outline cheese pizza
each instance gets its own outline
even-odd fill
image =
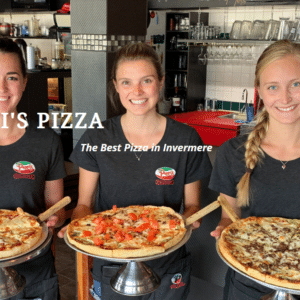
[[[32,248],[40,239],[42,235],[42,228],[34,216],[24,212],[21,208],[17,208],[17,210],[15,211],[0,209],[0,259],[12,257],[26,252]]]
[[[287,288],[296,289],[300,289],[300,220],[275,217],[251,217],[239,220],[224,229],[218,244],[219,251],[224,258],[234,267],[252,277],[261,281]]]
[[[123,208],[118,208],[114,205],[113,209],[87,216],[83,218],[74,220],[68,225],[67,234],[69,242],[78,248],[88,253],[106,257],[124,258],[149,256],[163,252],[180,242],[184,236],[186,231],[184,221],[182,216],[169,207],[143,206],[136,205]]]

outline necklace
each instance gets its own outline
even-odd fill
[[[282,164],[282,169],[284,170],[286,167],[286,165],[289,161],[284,162],[280,160],[280,161]]]
[[[142,157],[143,151],[139,157],[134,151],[134,154],[138,161],[140,161],[141,155]],[[132,145],[133,145],[133,144],[132,143]]]
[[[147,141],[146,145],[148,145],[148,144],[150,140],[158,125],[158,122],[157,122],[153,130],[150,135],[150,137]],[[137,155],[135,151],[134,150],[134,154],[138,161],[140,161],[141,157],[143,153],[143,149],[142,152],[140,156]],[[129,135],[128,132],[127,130],[127,135]],[[133,145],[133,143],[130,144]]]

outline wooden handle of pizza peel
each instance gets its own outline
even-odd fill
[[[226,212],[232,221],[234,222],[238,220],[239,220],[239,218],[234,211],[231,206],[228,202],[226,198],[222,195],[220,195],[217,200],[220,204],[222,207]]]
[[[68,196],[66,196],[48,209],[44,212],[40,214],[39,213],[38,220],[41,222],[45,221],[47,219],[51,216],[56,212],[62,208],[64,207],[71,202],[71,198]]]
[[[221,206],[218,200],[216,200],[210,204],[192,215],[186,219],[186,226],[190,225],[194,222],[200,219],[211,212]]]

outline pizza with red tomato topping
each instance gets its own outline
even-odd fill
[[[184,236],[186,231],[184,221],[181,215],[177,213],[171,208],[162,206],[135,206],[119,208],[113,205],[113,209],[87,216],[83,218],[74,220],[68,225],[67,234],[69,242],[78,248],[88,253],[100,256],[120,258],[138,257],[149,256],[163,252],[180,242]]]

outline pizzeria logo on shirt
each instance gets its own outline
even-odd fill
[[[30,179],[34,180],[35,179],[35,175],[33,174],[31,174],[35,172],[35,167],[33,163],[26,161],[18,161],[20,162],[16,162],[13,166],[13,170],[18,173],[16,173],[13,175],[14,179],[20,179],[24,178],[26,179]]]
[[[169,167],[160,167],[162,168],[158,168],[155,172],[155,174],[158,179],[155,180],[156,185],[173,185],[174,183],[174,179],[176,172],[175,170]]]
[[[175,274],[172,278],[171,281],[173,284],[171,285],[171,289],[177,289],[183,286],[185,286],[185,283],[182,282],[182,274],[180,273]]]

